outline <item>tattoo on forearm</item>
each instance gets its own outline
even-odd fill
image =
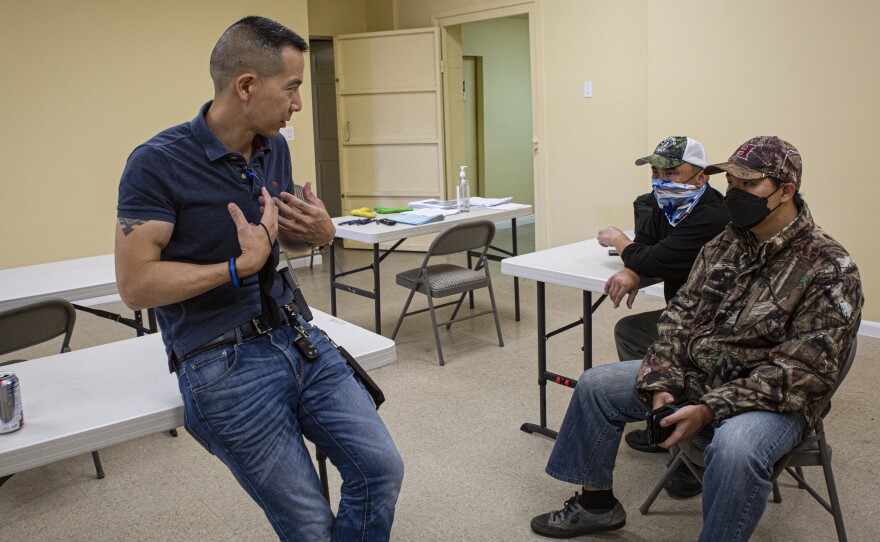
[[[135,226],[138,226],[146,223],[148,220],[139,219],[123,218],[119,218],[119,222],[122,227],[122,231],[125,236],[127,236],[133,231]]]

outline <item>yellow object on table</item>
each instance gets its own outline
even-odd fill
[[[362,207],[364,208],[355,209],[351,211],[351,215],[367,218],[374,218],[378,215],[368,207]]]

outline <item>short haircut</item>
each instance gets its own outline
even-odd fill
[[[258,76],[267,77],[281,72],[283,68],[282,51],[285,47],[292,47],[303,53],[308,51],[308,45],[302,37],[283,25],[267,18],[256,16],[248,16],[231,25],[218,40],[212,52],[210,60],[210,73],[216,89],[224,88],[241,72],[248,69],[254,70]]]

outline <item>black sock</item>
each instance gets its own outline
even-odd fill
[[[579,496],[579,504],[584,508],[592,512],[598,511],[602,512],[613,509],[618,502],[613,493],[612,489],[607,490],[585,491]]]

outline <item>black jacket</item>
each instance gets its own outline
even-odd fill
[[[675,227],[671,226],[652,192],[640,196],[634,201],[635,225],[635,240],[620,254],[625,266],[644,277],[657,278],[664,280],[664,293],[667,303],[686,281],[695,260],[701,248],[722,231],[730,219],[721,193],[708,186],[690,214]]]

